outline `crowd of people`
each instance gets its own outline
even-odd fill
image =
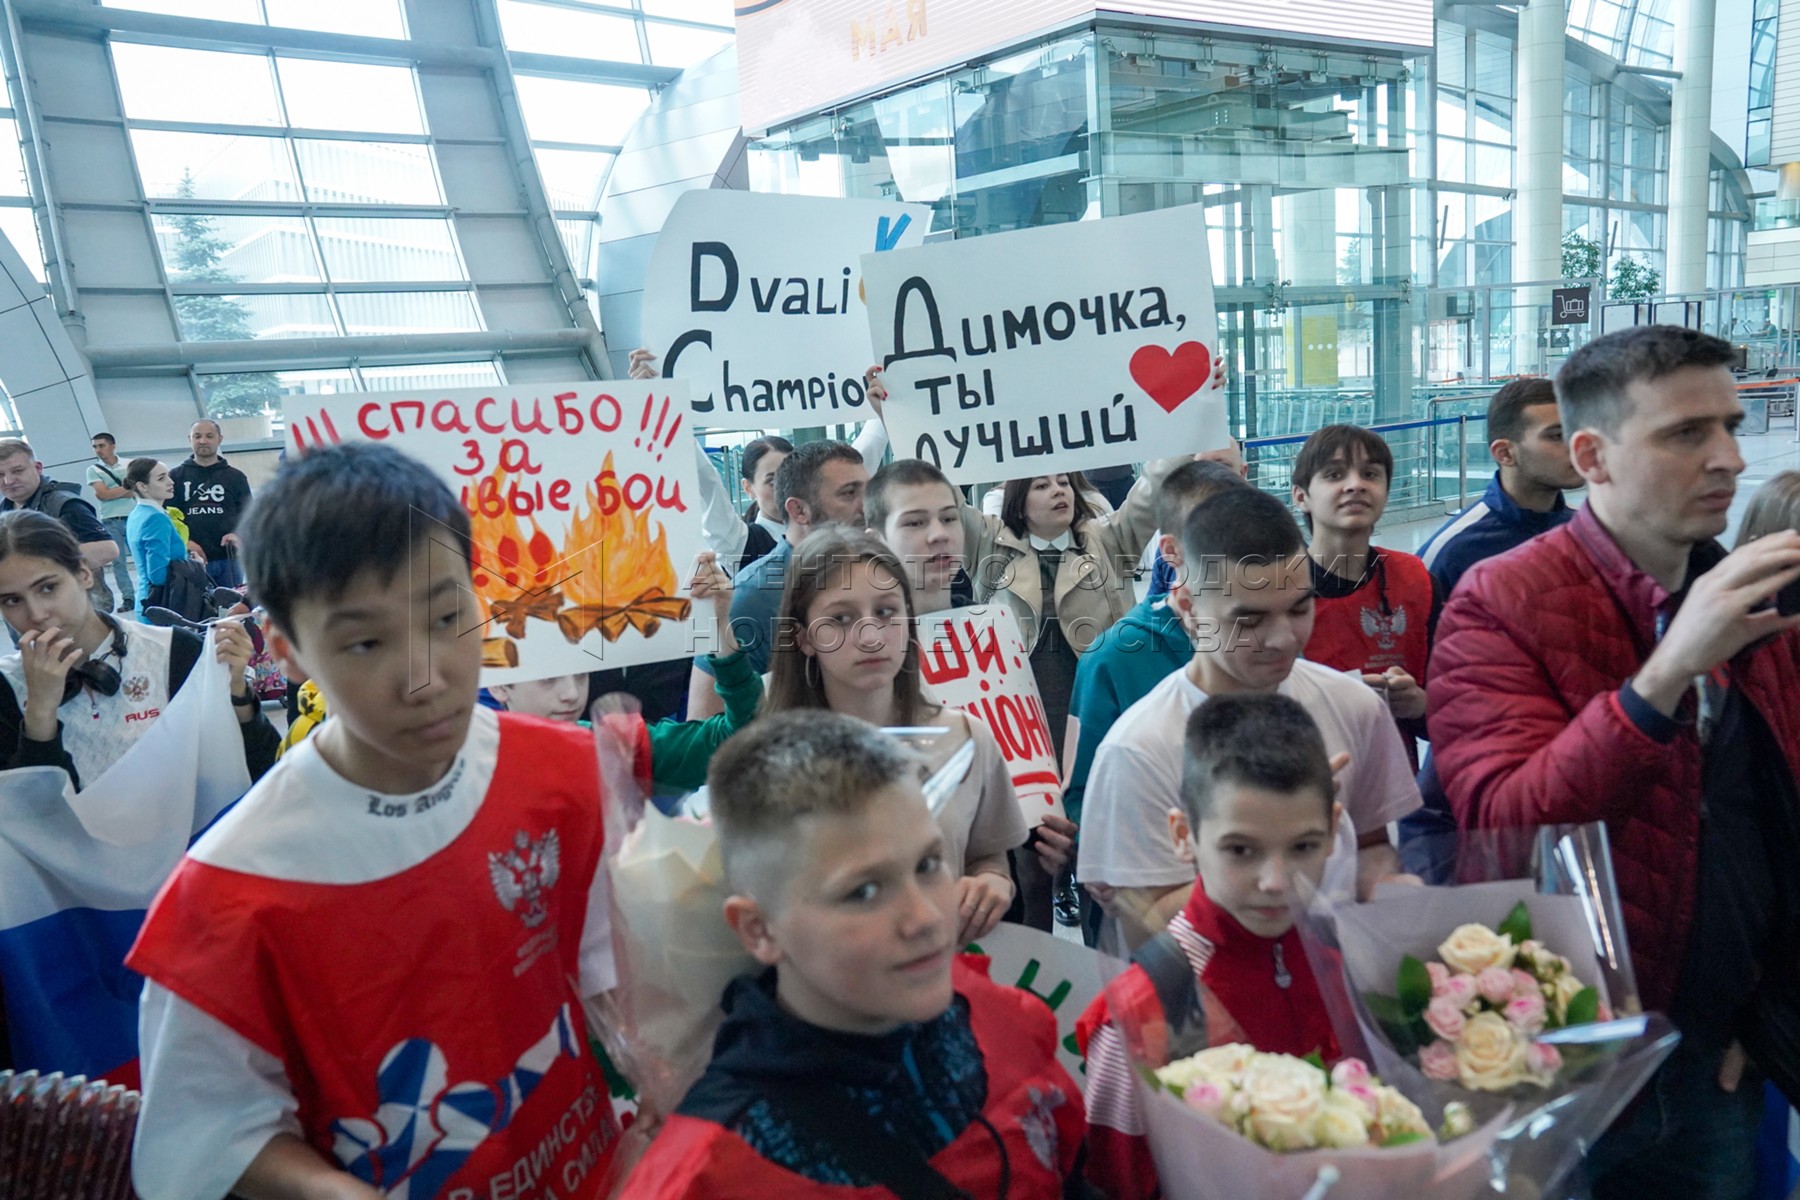
[[[0,442],[0,611],[18,646],[0,661],[0,768],[61,768],[76,789],[108,772],[208,654],[226,665],[252,789],[172,867],[126,961],[142,977],[136,1186],[146,1200],[512,1196],[1158,1196],[1127,1033],[1186,990],[1205,995],[1207,1041],[1337,1061],[1340,1039],[1294,925],[1296,897],[1340,854],[1364,897],[1385,881],[1436,882],[1435,841],[1454,831],[1603,823],[1611,846],[1643,1008],[1671,1016],[1682,1043],[1584,1160],[1594,1197],[1746,1198],[1766,1079],[1795,1097],[1800,986],[1800,632],[1800,571],[1800,474],[1763,484],[1730,551],[1720,544],[1743,470],[1730,345],[1684,328],[1642,327],[1593,339],[1550,380],[1508,382],[1489,403],[1493,483],[1414,554],[1376,544],[1396,465],[1378,433],[1331,424],[1305,440],[1283,499],[1251,486],[1237,446],[1192,446],[1102,490],[1074,472],[1005,481],[990,513],[924,460],[888,457],[879,371],[866,378],[875,415],[852,443],[761,436],[744,449],[742,518],[711,524],[687,590],[719,639],[689,666],[480,686],[480,639],[467,637],[468,562],[426,550],[425,526],[470,539],[470,516],[431,470],[389,447],[352,443],[295,456],[256,495],[219,453],[219,426],[197,421],[188,462],[121,461],[109,435],[95,437],[90,499],[43,475],[24,442]],[[758,967],[727,987],[711,1064],[677,1104],[620,1126],[596,1038],[617,982],[592,700],[623,689],[641,700],[639,774],[670,813],[701,785],[730,895],[717,915]],[[921,675],[918,617],[966,605],[996,605],[1016,617],[1062,765],[1064,811],[1029,828],[993,729],[935,696]],[[1080,1018],[1084,1078],[1061,1067],[1051,1011],[957,952],[1004,920],[1080,938],[1136,964]],[[283,741],[249,689],[252,654],[272,657],[297,697]],[[191,591],[215,610],[210,647],[181,618]],[[953,757],[969,765],[926,796]]]

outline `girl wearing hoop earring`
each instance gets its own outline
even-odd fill
[[[30,766],[61,766],[77,789],[98,779],[143,734],[187,678],[205,646],[201,638],[188,631],[121,622],[94,609],[87,592],[91,576],[72,534],[57,520],[28,510],[0,514],[0,615],[19,637],[20,651],[0,659],[0,770]],[[249,694],[244,673],[252,651],[250,638],[240,623],[224,622],[217,626],[218,658],[232,668],[232,694],[251,779],[259,778],[274,763],[279,737]]]
[[[778,618],[764,713],[813,707],[857,717],[883,727],[929,727],[942,731],[927,753],[927,769],[937,770],[966,743],[974,743],[974,757],[967,773],[936,815],[945,839],[945,861],[957,877],[959,945],[988,933],[1007,911],[1015,892],[1006,852],[1025,842],[1026,828],[1004,758],[991,732],[975,717],[933,702],[922,693],[910,587],[902,565],[885,543],[870,535],[833,526],[810,535],[793,552]]]

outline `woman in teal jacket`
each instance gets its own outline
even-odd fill
[[[170,562],[187,559],[187,548],[173,521],[164,510],[165,503],[173,497],[175,488],[167,466],[154,458],[136,458],[129,464],[124,482],[138,500],[127,520],[127,542],[138,572],[138,612],[140,616],[147,607],[163,605]]]

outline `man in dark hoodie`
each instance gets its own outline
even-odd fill
[[[191,540],[207,555],[207,574],[216,586],[238,588],[245,582],[238,559],[239,544],[235,529],[253,494],[246,476],[221,455],[222,432],[218,422],[204,417],[191,425],[189,437],[192,455],[169,473],[177,488],[169,506],[179,509],[187,521]]]
[[[766,972],[731,983],[712,1061],[630,1175],[623,1194],[629,1200],[781,1196],[793,1200],[865,1195],[874,1187],[902,1196],[991,1196],[1043,1200],[1086,1194],[1080,1172],[1086,1125],[1080,1089],[1055,1059],[1056,1020],[1040,1000],[987,979],[984,959],[956,956],[955,888],[943,862],[942,836],[924,803],[918,761],[894,739],[854,718],[808,709],[763,718],[729,741],[711,761],[709,789],[730,896],[724,917]]]

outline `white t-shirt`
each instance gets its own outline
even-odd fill
[[[1190,681],[1186,668],[1172,673],[1119,718],[1096,751],[1085,794],[1077,873],[1084,882],[1123,887],[1151,887],[1191,883],[1196,870],[1177,856],[1168,831],[1168,809],[1178,806],[1187,718],[1208,696]],[[1328,756],[1347,751],[1352,760],[1342,774],[1339,798],[1359,835],[1375,831],[1421,806],[1420,794],[1394,720],[1377,694],[1359,680],[1302,659],[1277,691],[1299,702],[1318,723]]]
[[[1028,832],[1005,759],[993,734],[981,720],[963,712],[976,753],[968,772],[935,816],[945,838],[945,860],[959,876],[967,873],[969,861],[1008,851],[1024,843]]]
[[[493,778],[501,736],[496,713],[477,705],[464,747],[444,779],[427,791],[433,802],[416,812],[418,794],[386,798],[349,782],[328,765],[313,740],[301,742],[192,848],[190,856],[211,866],[283,880],[351,886],[383,879],[418,865],[449,846],[476,817]],[[154,982],[146,982],[140,1013],[140,1059],[145,1098],[140,1115],[133,1164],[134,1183],[145,1200],[191,1200],[224,1196],[261,1149],[277,1133],[301,1134],[294,1093],[279,1060],[220,1021]],[[607,870],[595,871],[579,953],[581,995],[593,996],[615,985]],[[404,820],[367,820],[372,800],[400,802],[413,814]]]

